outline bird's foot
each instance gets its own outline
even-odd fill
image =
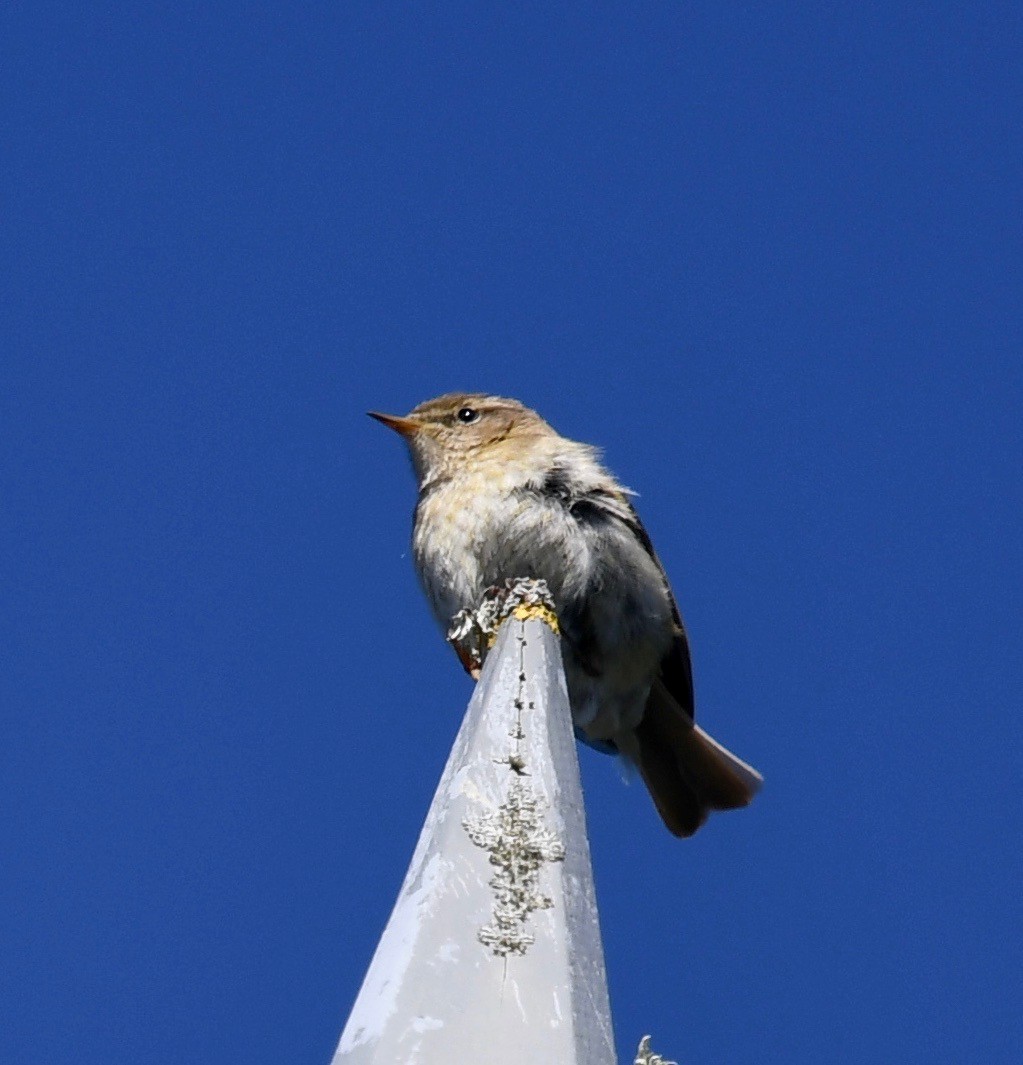
[[[478,607],[474,610],[462,609],[452,619],[447,635],[465,669],[475,680],[479,678],[487,652],[494,645],[499,627],[506,618],[513,616],[521,618],[540,617],[558,631],[554,605],[545,581],[528,578],[506,579],[503,586],[491,586],[487,588]]]

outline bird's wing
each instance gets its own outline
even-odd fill
[[[675,631],[671,647],[661,663],[661,681],[671,697],[690,718],[695,720],[695,703],[690,652],[685,627],[663,566],[639,517],[625,493],[595,489],[576,497],[570,505],[570,510],[577,513],[591,507],[603,515],[617,520],[633,534],[659,570],[671,605]]]
[[[759,773],[695,726],[691,662],[685,629],[664,572],[649,537],[626,494],[594,489],[581,494],[571,508],[583,521],[588,508],[590,516],[616,522],[628,529],[658,568],[671,603],[675,632],[671,647],[660,663],[660,675],[654,682],[643,715],[634,732],[638,748],[636,762],[666,826],[675,836],[690,836],[702,825],[710,811],[737,808],[749,804],[763,781]]]

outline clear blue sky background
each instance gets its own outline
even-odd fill
[[[603,444],[609,464],[633,488],[691,627],[700,712],[708,727],[765,771],[767,786],[751,811],[721,817],[688,843],[667,836],[641,787],[623,785],[610,759],[582,755],[618,1042],[624,1060],[644,1031],[682,1063],[1019,1062],[1023,1048],[1021,717],[1021,18],[1018,3],[571,3],[61,4],[8,5],[0,23],[3,238],[0,248],[0,558],[3,742],[0,758],[0,1059],[6,1064],[327,1063],[396,892],[471,686],[428,618],[407,553],[414,484],[400,441],[363,416],[368,407],[399,412],[450,388],[484,389],[524,398],[565,434]]]

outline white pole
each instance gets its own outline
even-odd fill
[[[436,792],[401,891],[341,1037],[332,1065],[447,1065],[461,1061],[505,1065],[548,1062],[560,1065],[613,1065],[614,1050],[604,964],[574,739],[557,634],[546,611],[519,610],[501,625]]]

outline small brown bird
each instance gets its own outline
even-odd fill
[[[685,631],[663,569],[625,490],[599,462],[597,449],[559,436],[540,416],[517,401],[484,394],[453,393],[425,402],[403,417],[370,412],[372,416],[402,435],[408,444],[419,485],[413,532],[415,566],[435,615],[445,629],[458,611],[477,607],[487,587],[514,576],[545,579],[558,609],[567,682],[576,734],[595,747],[622,755],[638,768],[668,829],[677,836],[691,836],[712,811],[747,806],[763,781],[759,774],[695,725],[691,662]]]

